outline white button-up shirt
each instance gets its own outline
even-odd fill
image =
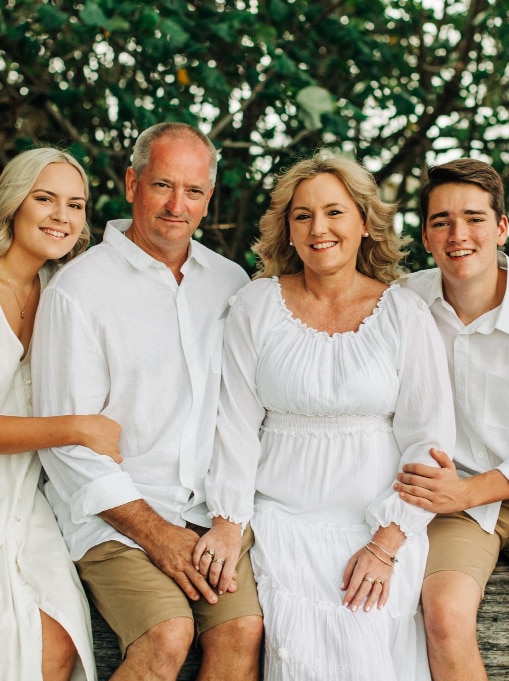
[[[442,277],[439,268],[413,273],[401,283],[416,291],[428,304],[445,343],[455,400],[457,438],[454,459],[460,476],[467,476],[497,469],[509,479],[509,294],[507,290],[500,306],[484,314],[466,326],[461,321],[450,304],[445,301],[442,289]],[[476,519],[484,530],[492,533],[497,521],[501,501],[467,510],[469,514]],[[504,253],[498,252],[499,268],[508,269],[508,258]]]
[[[124,460],[120,465],[83,447],[71,446],[39,451],[49,479],[45,489],[74,560],[79,559],[90,547],[111,539],[137,546],[96,515],[100,512],[141,498],[172,524],[185,525],[185,518],[203,525],[208,524],[203,483],[212,454],[220,380],[223,329],[230,297],[249,280],[246,273],[236,264],[191,240],[188,258],[182,268],[183,280],[178,286],[172,271],[123,236],[131,221],[115,221],[107,225],[103,242],[64,266],[45,289],[39,308],[32,347],[32,369],[35,415],[103,413],[122,424],[121,452]]]

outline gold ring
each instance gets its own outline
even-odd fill
[[[366,581],[372,584],[375,583],[375,579],[374,578],[369,576],[365,576],[363,581]]]
[[[207,550],[203,552],[203,555],[210,555],[213,559],[214,555],[214,552],[209,550]]]
[[[220,563],[222,566],[225,562],[225,559],[220,558],[216,558],[211,561],[214,563]]]
[[[384,582],[383,580],[377,579],[375,581],[374,579],[374,584],[380,584],[378,585],[383,586]]]

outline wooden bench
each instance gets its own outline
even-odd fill
[[[478,619],[478,637],[481,650],[490,681],[507,681],[509,677],[509,553],[506,549],[501,555],[495,570],[486,588],[484,599],[479,610]]]
[[[485,597],[480,607],[478,619],[478,634],[481,650],[490,681],[508,681],[509,677],[509,551],[502,554],[486,589]],[[98,681],[108,681],[111,676],[120,663],[120,656],[116,636],[92,606],[92,620],[96,660],[98,672]],[[179,681],[195,681],[198,672],[200,660],[198,651],[193,648],[179,676]]]

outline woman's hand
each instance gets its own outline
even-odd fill
[[[77,437],[75,443],[86,447],[102,455],[107,455],[117,463],[121,463],[123,459],[120,452],[120,443],[121,427],[118,423],[103,415],[97,414],[92,415],[80,416],[75,416],[77,428]]]
[[[372,541],[358,551],[348,562],[343,578],[342,590],[346,590],[343,604],[355,612],[364,601],[364,611],[369,612],[375,604],[380,610],[388,600],[390,589],[390,582],[393,572],[395,563],[397,563],[396,554],[404,540],[405,536],[397,524],[392,523],[387,527],[380,527],[375,534]]]
[[[237,591],[236,576],[236,567],[240,554],[242,537],[240,524],[233,523],[221,517],[216,517],[213,521],[213,527],[199,539],[193,553],[193,562],[197,570],[207,579],[211,586],[216,587],[220,595],[227,591],[232,592]]]
[[[394,568],[384,564],[364,547],[350,559],[345,570],[342,587],[346,592],[343,604],[354,612],[359,608],[364,601],[364,611],[369,612],[375,604],[380,609],[384,606],[388,599],[392,574]]]

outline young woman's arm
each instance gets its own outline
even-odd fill
[[[105,416],[95,415],[70,415],[50,417],[20,417],[0,415],[0,454],[15,454],[38,449],[72,445],[82,445],[100,454],[108,455],[117,463],[122,461],[119,445],[121,428],[119,424]]]

